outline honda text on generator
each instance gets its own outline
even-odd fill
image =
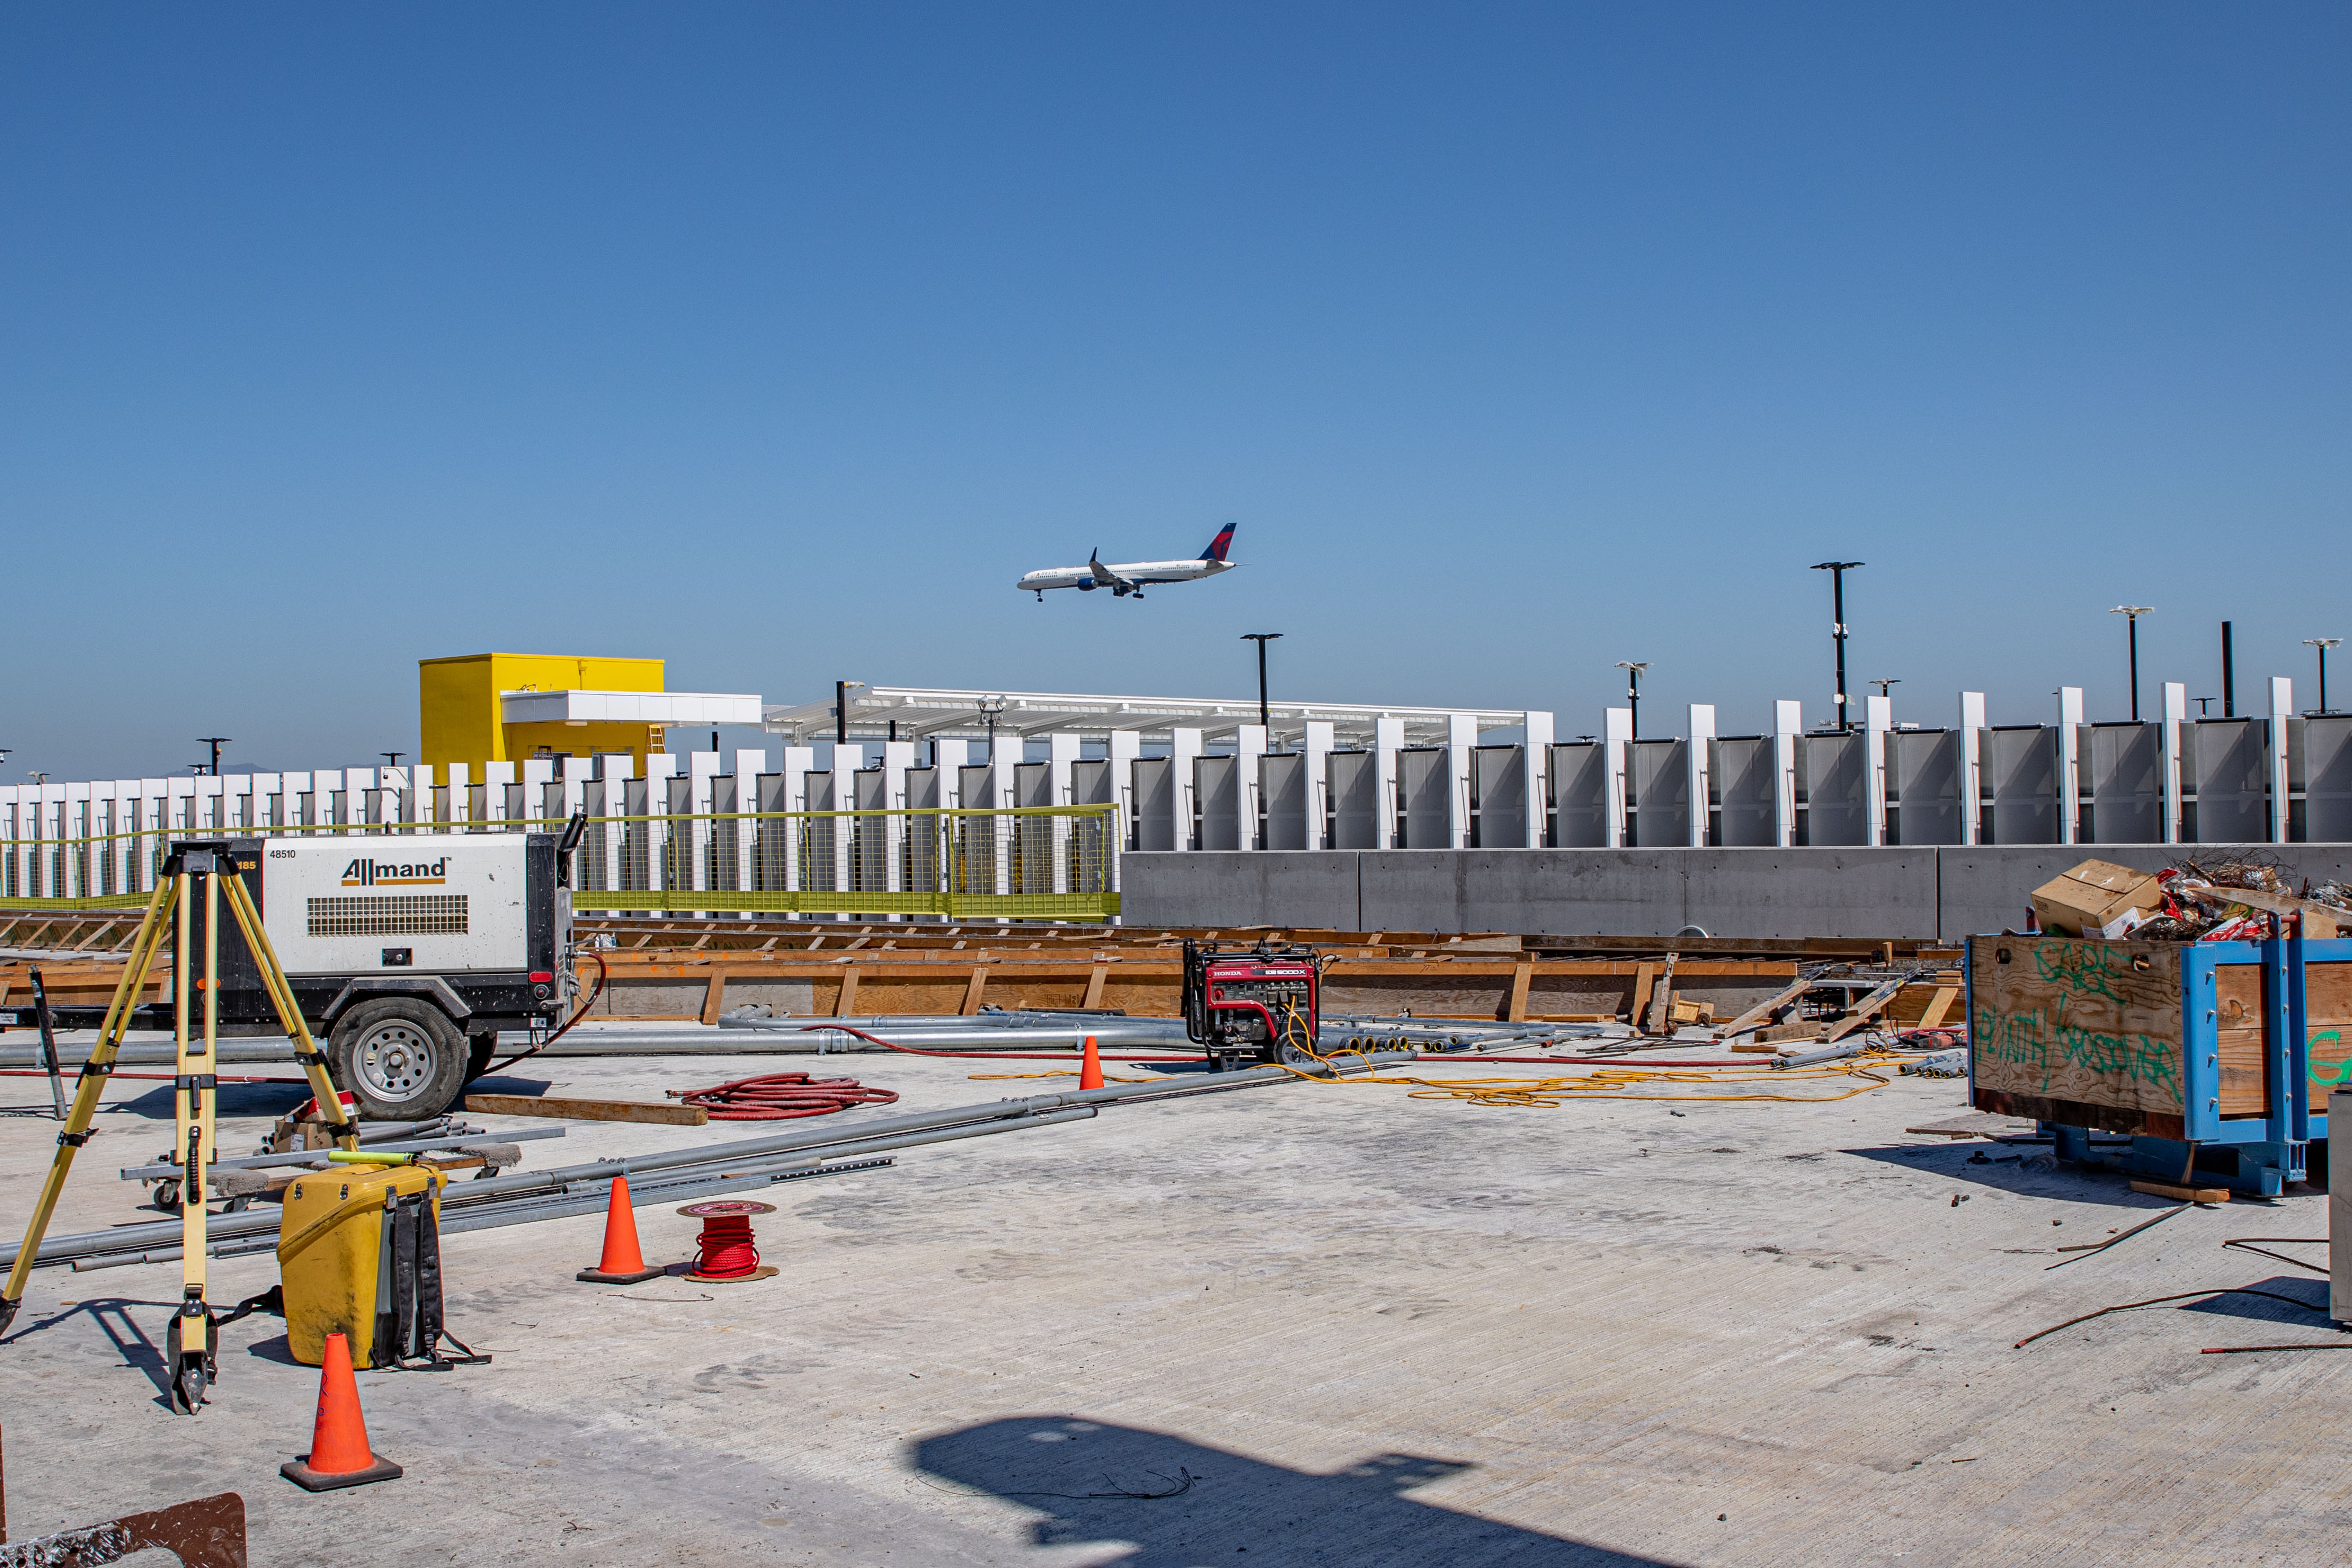
[[[306,1024],[325,1041],[328,1070],[340,1089],[354,1097],[363,1118],[422,1121],[445,1113],[491,1060],[501,1030],[544,1031],[569,1011],[572,996],[571,894],[562,871],[583,824],[576,820],[562,837],[551,833],[449,834],[233,839],[225,844],[254,900]],[[281,1026],[253,954],[233,921],[220,929],[220,1023],[245,1034],[277,1033]],[[169,1002],[139,1009],[138,1026],[171,1028]],[[194,910],[194,942],[204,951],[205,909]]]
[[[1312,1062],[1318,1053],[1319,975],[1314,950],[1300,946],[1272,947],[1264,942],[1242,950],[1187,941],[1184,944],[1181,999],[1187,1038],[1202,1047],[1212,1071],[1221,1071],[1245,1060],[1266,1064]]]

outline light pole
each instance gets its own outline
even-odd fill
[[[233,738],[214,736],[197,738],[201,743],[207,743],[210,747],[210,757],[209,776],[219,776],[220,747],[231,742]]]
[[[1266,642],[1279,638],[1285,634],[1276,633],[1242,634],[1241,640],[1252,640],[1257,644],[1258,679],[1260,690],[1261,728],[1270,728],[1270,721],[1267,689]]]
[[[2318,696],[2319,705],[2316,716],[2325,717],[2329,713],[2326,693],[2326,659],[2328,648],[2341,645],[2343,639],[2332,637],[2302,638],[2305,645],[2314,647],[2317,650],[2318,670]]]
[[[1874,678],[1865,680],[1865,684],[1878,686],[1882,697],[1891,699],[1891,685],[1901,683],[1901,678]]]
[[[2153,613],[2153,606],[2126,605],[2114,607],[2109,613],[2125,615],[2127,618],[2127,630],[2129,656],[2130,715],[2133,721],[2137,722],[2140,719],[2139,692],[2137,675],[2137,620],[2140,616]]]
[[[1618,661],[1615,667],[1628,671],[1631,739],[1638,739],[1639,679],[1649,666],[1646,661]]]
[[[992,767],[994,756],[994,742],[999,717],[1006,709],[1006,700],[1001,696],[983,697],[976,706],[987,722],[990,763]]]
[[[1828,571],[1833,575],[1833,638],[1835,646],[1836,684],[1834,701],[1838,727],[1841,731],[1851,729],[1846,686],[1846,644],[1848,633],[1843,612],[1843,576],[1845,570],[1857,569],[1866,563],[1857,561],[1830,561],[1815,564],[1811,569]]]

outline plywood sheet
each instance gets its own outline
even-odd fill
[[[2180,960],[2179,949],[2158,943],[2089,942],[2059,937],[1971,937],[1973,1082],[1981,1089],[2179,1119],[2183,1110]]]
[[[2258,963],[2217,965],[2215,982],[2221,1116],[2259,1115],[2267,1111],[2261,1040],[2262,983]],[[2309,963],[2305,968],[2306,1046],[2312,1097],[2315,1109],[2338,1087],[2352,1086],[2352,963]]]

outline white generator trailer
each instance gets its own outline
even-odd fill
[[[324,1047],[329,1074],[367,1118],[421,1121],[444,1113],[490,1061],[501,1030],[546,1030],[569,1011],[573,996],[571,900],[559,837],[549,832],[404,835],[326,835],[225,841],[261,911],[262,923],[308,1025]],[[278,1018],[236,922],[223,913],[220,1020],[239,1033],[276,1033]],[[202,950],[205,910],[200,902],[192,911],[193,939]],[[160,1026],[172,1026],[165,1004]]]

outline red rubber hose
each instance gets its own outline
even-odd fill
[[[850,1078],[815,1079],[807,1072],[788,1072],[751,1077],[698,1090],[676,1092],[682,1104],[704,1108],[712,1120],[781,1120],[830,1114],[858,1105],[886,1105],[898,1100],[897,1092],[864,1086]]]

